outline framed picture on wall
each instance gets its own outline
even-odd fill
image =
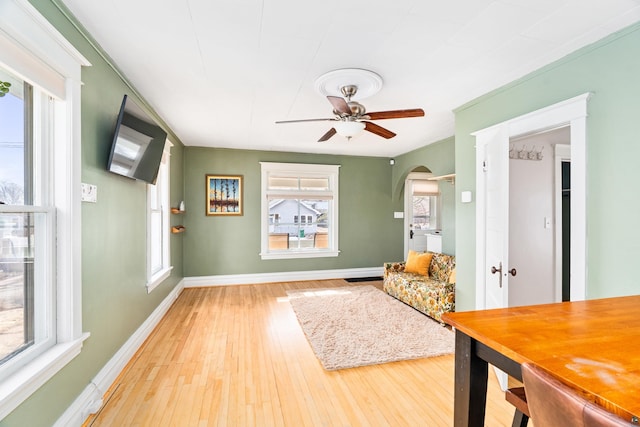
[[[243,175],[206,175],[206,215],[211,216],[236,216],[243,215]]]

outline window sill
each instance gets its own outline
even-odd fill
[[[89,337],[90,333],[85,333],[79,338],[70,342],[57,344],[45,352],[35,360],[18,370],[15,374],[8,378],[0,384],[0,421],[5,417],[50,379],[80,353],[84,341]]]
[[[297,251],[295,252],[291,251],[287,252],[261,253],[260,255],[262,260],[281,259],[293,259],[314,258],[335,257],[339,256],[339,250],[337,251]]]
[[[149,293],[155,289],[158,286],[166,279],[170,276],[173,266],[164,269],[152,276],[150,280],[147,284],[147,293]]]

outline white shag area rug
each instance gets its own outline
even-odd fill
[[[304,332],[314,352],[326,370],[334,370],[404,360],[438,356],[454,353],[455,339],[453,332],[432,319],[390,296],[381,290],[370,285],[288,291],[289,300]]]

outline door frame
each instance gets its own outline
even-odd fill
[[[591,93],[585,93],[575,97],[500,123],[472,133],[476,140],[476,146],[483,145],[501,131],[505,132],[507,139],[568,125],[570,126],[571,154],[571,183],[572,187],[571,210],[571,260],[570,264],[571,276],[571,301],[584,300],[586,297],[586,276],[587,272],[586,255],[586,147],[587,140],[586,131],[587,105]],[[484,309],[486,288],[485,279],[485,245],[486,241],[485,224],[486,209],[484,196],[486,188],[484,178],[482,158],[476,157],[476,309]],[[506,175],[503,187],[508,189],[509,177]],[[508,148],[503,155],[508,158]]]
[[[404,259],[407,258],[409,247],[409,226],[412,215],[410,215],[413,194],[412,189],[412,182],[418,180],[428,180],[433,177],[434,174],[430,172],[409,172],[406,177],[404,183],[404,226],[403,230],[404,240]]]

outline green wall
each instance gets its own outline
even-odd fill
[[[361,157],[189,147],[185,147],[185,203],[187,212],[184,219],[187,231],[182,234],[184,241],[184,276],[188,277],[316,270],[379,267],[385,262],[403,259],[403,219],[393,219],[393,211],[403,211],[403,187],[405,175],[418,166],[425,166],[437,174],[452,173],[454,164],[454,139],[450,138],[398,157],[394,166],[390,166],[388,158]],[[287,260],[260,260],[260,162],[340,164],[339,235],[340,256],[336,257]],[[207,174],[244,175],[244,216],[218,217],[205,215],[205,178]],[[455,219],[454,188],[449,182],[441,182],[444,250],[454,254],[455,234]]]
[[[384,262],[402,258],[402,239],[400,233],[394,225],[390,183],[393,169],[386,158],[361,157],[205,148],[197,147],[185,147],[185,203],[186,207],[185,224],[188,230],[182,234],[184,241],[184,272],[186,277],[238,274],[355,268],[381,267]],[[340,165],[339,178],[339,245],[340,253],[338,257],[285,260],[260,260],[260,164],[264,162],[325,164]],[[205,174],[227,174],[244,176],[244,215],[227,217],[205,216]]]
[[[428,168],[435,176],[447,175],[455,172],[455,141],[452,137],[412,151],[397,157],[393,169],[392,186],[394,205],[394,210],[400,211],[404,210],[404,183],[408,173],[421,166]],[[439,181],[439,189],[441,197],[441,223],[443,247],[442,253],[455,254],[455,184],[447,181]]]
[[[393,219],[393,211],[402,210],[402,195],[396,182],[415,165],[425,165],[436,173],[452,172],[453,140],[433,145],[398,158],[395,167],[385,158],[354,157],[185,147],[166,125],[173,145],[171,160],[171,206],[185,200],[187,214],[170,218],[173,225],[183,223],[187,228],[187,232],[171,236],[172,275],[149,295],[146,291],[146,188],[144,184],[111,174],[105,171],[116,116],[125,92],[140,104],[145,105],[51,0],[31,0],[32,4],[93,64],[82,71],[82,182],[97,185],[98,203],[82,205],[82,274],[83,330],[91,334],[78,356],[20,406],[0,422],[0,426],[50,426],[63,414],[95,376],[185,276],[197,276],[373,267],[402,258],[402,220]],[[259,257],[260,161],[340,164],[340,256],[322,259],[261,261]],[[206,217],[205,212],[205,177],[208,173],[245,175],[245,214],[241,217]],[[444,223],[453,224],[452,205],[447,203],[442,210],[450,213]],[[147,111],[161,121],[153,111]]]
[[[96,204],[82,203],[82,296],[83,330],[91,334],[77,357],[20,406],[0,422],[0,426],[51,426],[89,384],[91,380],[131,335],[146,319],[182,278],[182,242],[178,236],[172,236],[171,244],[173,275],[148,295],[146,289],[146,186],[142,183],[108,173],[106,167],[115,121],[124,93],[133,93],[49,0],[31,2],[93,65],[82,71],[82,182],[98,185],[98,200]],[[173,135],[171,178],[172,203],[176,205],[183,195],[183,146]]]
[[[32,4],[93,64],[82,71],[82,182],[97,185],[98,203],[82,205],[82,274],[83,330],[91,334],[77,357],[1,422],[0,426],[51,426],[104,366],[185,276],[198,276],[373,267],[402,258],[402,220],[393,219],[393,212],[402,210],[402,183],[407,173],[416,166],[425,166],[437,174],[452,173],[454,141],[449,139],[398,157],[394,166],[385,158],[337,156],[185,147],[166,125],[174,146],[171,151],[171,206],[185,200],[187,214],[170,218],[172,224],[184,223],[187,232],[171,236],[172,275],[149,295],[146,290],[146,188],[144,184],[108,173],[105,169],[116,117],[124,93],[145,105],[51,0],[31,0]],[[340,164],[340,256],[332,258],[297,260],[260,260],[259,226],[260,220],[260,161]],[[245,175],[245,214],[241,217],[206,217],[205,212],[205,177],[207,173]],[[444,182],[443,228],[454,230],[453,199]],[[444,243],[450,252],[454,252],[452,243]],[[162,122],[147,106],[148,112]]]
[[[473,191],[475,200],[475,150],[472,132],[587,92],[594,93],[588,104],[587,133],[587,297],[592,298],[631,294],[637,294],[640,290],[637,274],[631,268],[640,256],[640,229],[636,227],[640,204],[637,194],[637,185],[640,180],[638,161],[640,157],[640,24],[637,24],[583,49],[522,79],[459,108],[456,112],[455,140],[457,181],[456,193],[466,190]],[[475,203],[463,204],[457,202],[456,215],[457,280],[456,307],[460,310],[474,309],[475,303]]]
[[[184,222],[187,232],[171,236],[173,275],[149,295],[145,287],[145,185],[107,173],[105,167],[115,117],[123,94],[132,92],[60,12],[50,0],[31,0],[35,7],[94,65],[83,70],[82,107],[82,182],[98,185],[98,203],[82,205],[83,329],[91,334],[79,356],[0,423],[0,426],[51,426],[89,382],[184,276],[198,276],[369,267],[402,258],[402,220],[393,219],[393,212],[402,210],[402,186],[407,173],[417,166],[425,166],[436,174],[456,173],[456,190],[441,182],[444,215],[443,228],[455,236],[455,245],[445,237],[444,251],[457,254],[457,308],[472,309],[475,302],[475,203],[462,204],[458,201],[461,190],[475,191],[475,147],[471,132],[586,92],[595,93],[589,103],[587,162],[587,217],[588,253],[587,294],[589,298],[640,292],[632,266],[640,256],[640,231],[635,225],[640,207],[636,189],[640,174],[636,159],[640,159],[640,84],[640,25],[635,25],[456,110],[455,142],[451,138],[397,157],[394,167],[386,159],[184,147],[173,135],[171,180],[172,205],[185,199],[187,214],[172,219],[172,223]],[[259,257],[259,204],[260,161],[340,164],[340,257],[323,259],[262,261]],[[241,217],[207,217],[204,213],[204,182],[206,173],[241,174],[245,177],[245,214]]]

